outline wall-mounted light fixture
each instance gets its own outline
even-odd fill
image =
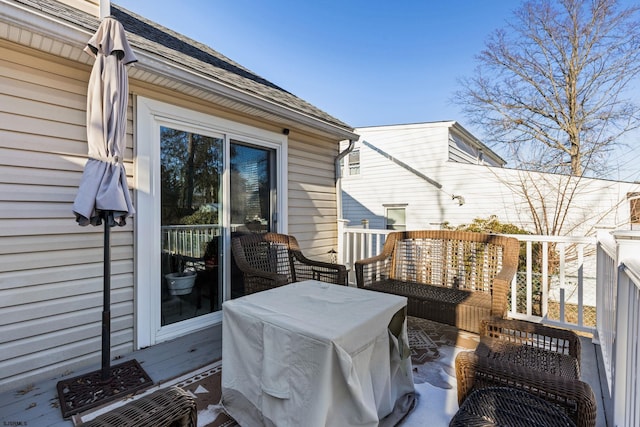
[[[456,200],[458,201],[458,205],[461,206],[465,204],[465,200],[463,196],[459,195],[452,195],[452,200]]]
[[[289,135],[290,131],[288,128],[284,128],[282,131],[283,134],[285,135]]]

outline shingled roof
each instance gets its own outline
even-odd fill
[[[129,40],[134,50],[142,51],[161,57],[163,61],[174,64],[178,68],[190,70],[194,73],[248,95],[260,101],[274,104],[307,117],[318,120],[347,133],[352,133],[354,128],[249,70],[208,46],[162,26],[111,2],[111,15],[122,23],[129,36]],[[57,18],[74,24],[92,32],[96,30],[100,21],[94,17],[57,1],[17,0],[16,1]]]

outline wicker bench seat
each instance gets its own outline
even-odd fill
[[[425,318],[441,323],[456,325],[461,329],[475,331],[479,322],[483,319],[490,317],[491,313],[491,295],[483,292],[476,292],[430,285],[419,283],[405,282],[394,280],[383,280],[371,285],[368,289],[404,296],[408,298],[407,312],[411,316]]]
[[[481,320],[494,317],[502,318],[506,314],[510,284],[517,270],[519,249],[519,242],[513,238],[482,233],[441,230],[395,232],[388,235],[380,255],[355,262],[357,283],[358,287],[400,295],[408,297],[408,315],[424,318],[478,333]]]

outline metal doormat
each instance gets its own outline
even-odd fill
[[[63,418],[67,418],[74,414],[79,413],[117,399],[124,398],[138,391],[152,386],[153,382],[138,362],[135,359],[110,367],[110,376],[106,381],[102,380],[102,371],[99,370],[86,374],[57,382],[58,395]]]

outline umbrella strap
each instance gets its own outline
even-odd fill
[[[95,160],[113,164],[123,165],[123,160],[121,157],[117,156],[90,156],[90,158]]]

